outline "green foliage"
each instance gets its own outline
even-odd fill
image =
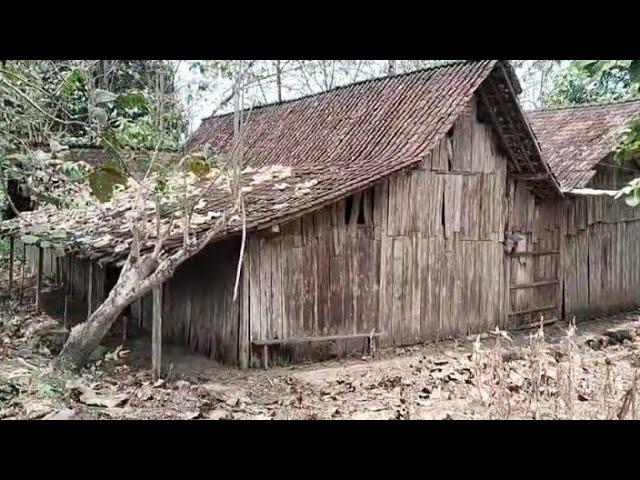
[[[630,98],[638,94],[638,88],[636,72],[638,60],[583,60],[581,61],[572,61],[568,68],[555,77],[552,90],[543,95],[542,101],[545,106],[562,106],[577,105],[586,103],[607,102],[622,100]]]
[[[38,156],[38,150],[49,151],[52,145],[75,147],[102,147],[111,155],[114,165],[120,165],[132,150],[177,150],[186,134],[187,124],[175,93],[174,73],[168,61],[139,61],[49,60],[43,61],[6,61],[0,64],[0,174],[3,181],[14,179],[24,183],[34,178],[43,167],[43,155]],[[109,165],[91,174],[90,185],[102,201],[110,197],[114,185],[124,183],[124,175]],[[89,174],[73,162],[64,162],[62,171],[70,181],[81,181]],[[45,192],[39,196],[38,201],[64,206],[72,200],[52,197]]]
[[[82,165],[75,162],[68,161],[63,163],[61,170],[66,177],[70,181],[80,181],[84,179],[87,173],[83,168]]]
[[[640,205],[640,177],[632,180],[624,187],[618,192],[618,197],[623,196],[628,206],[635,207]]]
[[[150,111],[150,99],[141,91],[129,91],[121,94],[115,99],[114,106],[115,111],[118,116],[124,118],[134,119],[148,115]]]
[[[635,120],[630,124],[626,126],[622,132],[622,140],[616,149],[615,154],[616,161],[621,164],[631,161],[636,157],[640,151],[640,118]]]
[[[72,147],[103,146],[102,138],[105,130],[114,129],[121,143],[130,148],[155,148],[158,144],[167,149],[178,147],[186,132],[186,121],[175,94],[173,72],[168,63],[161,61],[7,61],[0,69],[0,107],[0,129],[9,135],[0,135],[0,149],[24,149],[24,143],[31,146],[47,145],[51,139]]]

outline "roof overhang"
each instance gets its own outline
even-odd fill
[[[507,62],[499,61],[478,90],[479,106],[479,114],[484,121],[489,120],[496,130],[501,145],[507,155],[509,172],[517,178],[527,182],[534,193],[540,197],[557,196],[562,196],[560,185],[544,159],[538,142],[524,115],[518,100],[519,83],[514,87],[512,79],[515,73]]]

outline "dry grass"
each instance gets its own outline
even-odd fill
[[[542,318],[540,327],[530,334],[524,350],[525,361],[505,362],[504,343],[511,344],[512,340],[507,333],[497,330],[491,334],[495,339],[492,346],[483,346],[479,335],[473,345],[474,381],[474,393],[478,401],[486,411],[486,418],[572,419],[637,419],[638,355],[636,351],[637,343],[624,342],[608,347],[623,352],[614,358],[607,350],[595,351],[586,346],[580,346],[577,341],[578,330],[574,319],[564,329],[560,341],[551,342],[546,338]],[[592,397],[599,391],[599,401]],[[527,405],[526,411],[521,405]],[[614,366],[619,371],[613,372]]]

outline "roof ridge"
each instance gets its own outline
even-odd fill
[[[567,110],[573,110],[587,108],[593,108],[607,106],[611,106],[620,105],[628,103],[640,102],[640,95],[632,98],[621,100],[616,100],[605,102],[593,102],[581,104],[552,107],[545,107],[529,110],[525,113],[527,114],[531,113],[552,111]]]
[[[352,87],[358,85],[377,82],[389,79],[415,75],[433,70],[471,63],[477,63],[488,60],[454,60],[444,63],[430,66],[419,69],[392,75],[387,75],[371,78],[336,86],[332,88],[318,92],[304,95],[294,98],[278,101],[266,103],[243,109],[242,111],[253,111],[264,108],[278,106],[318,96],[339,90]],[[202,122],[215,118],[221,118],[233,114],[233,112],[226,112],[228,113],[214,114],[210,115],[201,119]]]

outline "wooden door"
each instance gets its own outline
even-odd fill
[[[560,249],[561,244],[560,219],[562,215],[557,199],[544,199],[535,196],[526,183],[510,178],[509,184],[507,221],[505,227],[505,276],[509,279],[506,294],[506,304],[507,328],[540,321],[540,317],[559,317],[561,297],[560,293],[561,277]]]

